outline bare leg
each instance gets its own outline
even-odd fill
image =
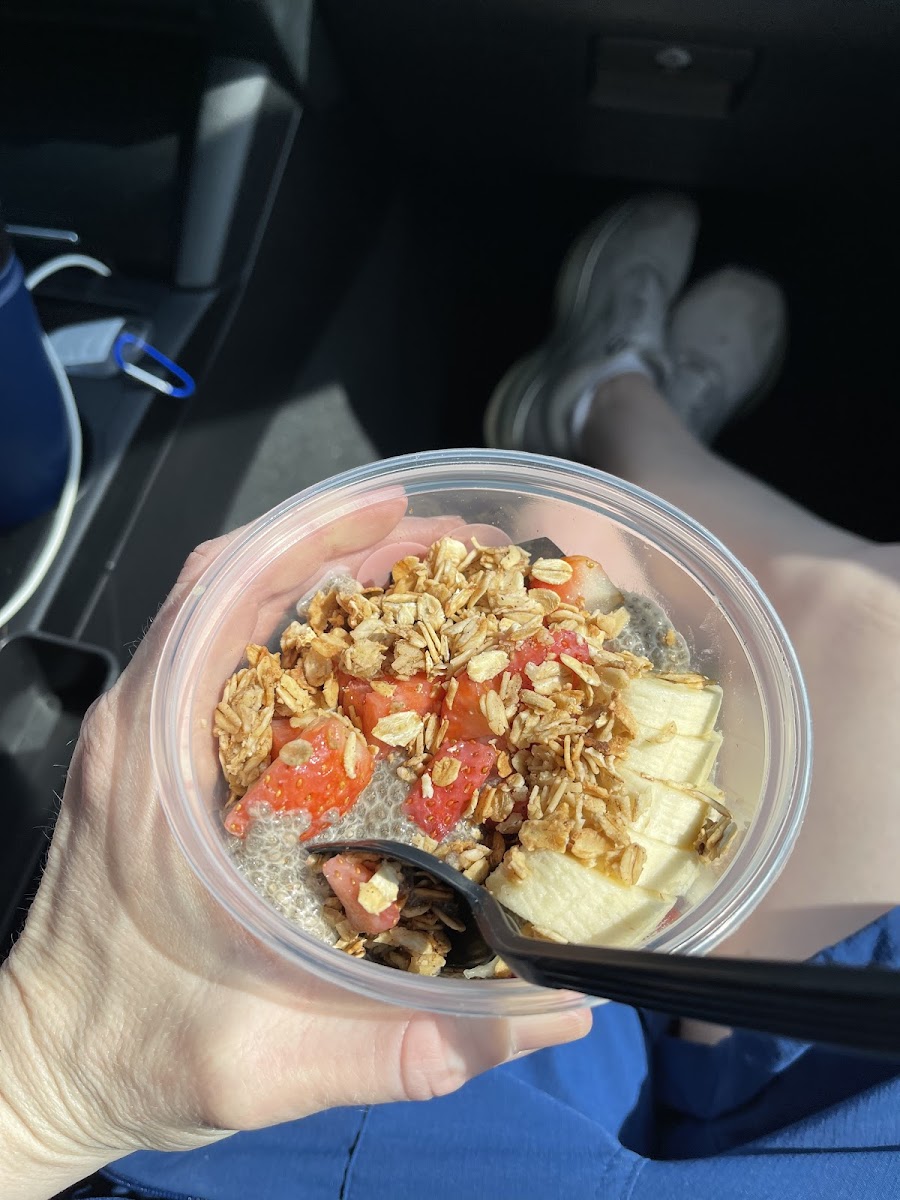
[[[832,526],[717,457],[695,438],[645,376],[629,373],[601,385],[581,436],[581,457],[664,497],[706,525],[754,572],[784,622],[796,648],[810,693],[816,747],[809,812],[794,852],[784,872],[755,913],[723,946],[724,953],[802,958],[854,931],[898,902],[897,864],[900,859],[900,772],[897,766],[896,712],[900,711],[900,596],[898,547],[880,547]]]
[[[582,446],[589,460],[666,498],[709,527],[760,579],[774,556],[794,553],[852,556],[867,549],[868,543],[815,517],[785,497],[711,453],[692,435],[645,375],[620,375],[600,387],[582,436]]]
[[[635,198],[606,214],[573,248],[560,275],[557,325],[552,340],[513,368],[494,392],[485,427],[492,444],[561,454],[594,463],[659,494],[709,527],[757,575],[793,638],[810,693],[816,743],[811,799],[806,822],[786,870],[757,910],[723,948],[733,953],[806,956],[853,931],[898,902],[900,846],[899,756],[894,729],[900,704],[900,547],[881,547],[837,529],[716,457],[705,446],[740,405],[767,385],[777,368],[786,335],[786,303],[775,281],[739,268],[725,266],[678,297],[689,270],[697,224],[697,210],[682,197]],[[666,379],[665,400],[649,375]],[[584,425],[584,395],[595,394]]]

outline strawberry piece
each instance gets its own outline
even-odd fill
[[[383,750],[390,752],[394,749],[374,738],[373,731],[379,720],[394,713],[405,711],[412,711],[424,717],[431,713],[439,713],[443,696],[443,689],[440,681],[429,681],[424,674],[417,674],[406,680],[378,677],[394,689],[390,696],[384,695],[373,688],[371,682],[343,675],[339,678],[341,707],[347,712],[351,706],[355,709],[367,741],[373,742]]]
[[[446,719],[448,723],[446,737],[452,740],[473,740],[493,736],[486,718],[479,706],[481,697],[493,687],[494,681],[477,682],[472,680],[464,670],[457,678],[458,684],[451,708],[445,699],[441,711],[442,719]]]
[[[277,757],[284,745],[298,738],[299,734],[297,730],[290,725],[291,718],[274,718],[271,723],[273,739],[272,752],[273,759]]]
[[[492,731],[480,706],[481,697],[498,685],[499,679],[481,682],[473,681],[464,670],[457,678],[458,685],[451,708],[445,699],[441,712],[442,718],[448,720],[447,737],[456,740],[475,740],[492,736]],[[590,651],[586,641],[573,631],[562,630],[552,634],[548,642],[532,638],[524,640],[511,655],[508,670],[511,674],[524,674],[526,665],[543,663],[547,658],[557,658],[564,653],[585,662],[590,660]],[[526,675],[523,686],[531,686]]]
[[[439,841],[456,825],[469,805],[475,790],[484,784],[496,765],[498,751],[494,745],[478,741],[453,741],[442,746],[435,756],[432,772],[439,771],[439,764],[444,759],[456,759],[461,765],[453,782],[443,786],[432,783],[432,795],[426,797],[421,779],[414,785],[405,802],[404,808],[408,817],[431,837]]]
[[[553,633],[549,642],[540,641],[535,638],[526,639],[511,656],[509,668],[510,673],[523,673],[527,665],[539,665],[549,658],[559,658],[563,653],[586,663],[590,660],[590,650],[586,640],[573,631],[562,630]]]
[[[358,932],[373,935],[383,932],[395,926],[400,919],[400,908],[396,902],[389,904],[381,913],[370,913],[358,902],[360,887],[369,881],[375,873],[376,868],[361,860],[356,854],[338,854],[327,860],[322,869],[326,879],[340,901],[349,924]]]
[[[563,603],[571,604],[591,612],[599,609],[608,612],[622,603],[622,597],[600,564],[587,556],[573,555],[564,559],[572,568],[572,576],[565,584],[553,585],[551,590],[555,592]]]
[[[258,802],[264,802],[277,812],[307,812],[310,818],[310,826],[300,837],[301,842],[312,838],[348,811],[372,778],[374,757],[363,739],[342,720],[332,716],[324,716],[291,738],[289,744],[304,742],[311,747],[309,757],[295,766],[278,756],[236,805],[226,812],[225,827],[234,834],[243,838],[252,819],[252,807]],[[357,740],[353,774],[348,774],[344,760],[346,744],[351,736]]]

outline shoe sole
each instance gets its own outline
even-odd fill
[[[519,360],[507,371],[495,389],[486,409],[483,429],[486,444],[491,447],[519,450],[524,449],[524,434],[532,404],[546,373],[551,346],[564,350],[574,339],[580,318],[584,316],[585,298],[579,296],[585,270],[591,257],[600,255],[611,237],[632,214],[637,204],[636,199],[623,202],[609,215],[592,224],[572,247],[567,255],[557,281],[554,297],[554,325],[549,338],[534,352]],[[563,340],[559,340],[563,330],[572,325],[572,332]]]

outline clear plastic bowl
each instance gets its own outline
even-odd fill
[[[152,751],[162,804],[181,848],[202,883],[240,926],[300,967],[370,998],[438,1012],[489,1015],[549,1012],[594,1002],[514,980],[475,981],[420,977],[349,957],[299,930],[253,891],[230,860],[220,813],[225,794],[212,733],[212,716],[224,682],[240,663],[247,642],[270,643],[294,614],[296,600],[336,565],[358,571],[374,546],[387,540],[401,550],[462,525],[490,526],[516,543],[547,536],[566,553],[585,553],[600,561],[619,588],[647,595],[659,602],[688,641],[696,668],[722,683],[725,696],[717,780],[747,828],[736,851],[712,890],[646,944],[659,952],[705,953],[738,927],[779,875],[800,827],[808,790],[811,744],[808,705],[799,667],[783,627],[754,578],[712,534],[665,502],[604,473],[561,460],[511,452],[452,450],[396,458],[345,473],[287,500],[241,532],[212,564],[184,604],[164,649],[154,688],[151,718]]]

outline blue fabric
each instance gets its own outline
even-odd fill
[[[457,1094],[427,1103],[338,1110],[265,1131],[237,1135],[210,1148],[184,1153],[136,1153],[107,1171],[108,1179],[144,1195],[212,1200],[423,1200],[457,1200],[462,1195],[487,1195],[528,1200],[562,1195],[610,1200],[696,1200],[714,1196],[737,1200],[773,1200],[777,1197],[859,1197],[874,1200],[900,1197],[900,1066],[748,1033],[737,1033],[711,1048],[671,1037],[665,1019],[612,1004],[596,1009],[593,1033],[583,1041],[509,1064],[470,1083]],[[819,956],[821,961],[900,967],[900,909]]]
[[[0,529],[23,522],[49,509],[58,499],[66,473],[69,455],[69,433],[59,387],[44,348],[38,316],[24,281],[23,269],[18,259],[12,256],[0,270],[0,444],[2,451],[0,462]]]

